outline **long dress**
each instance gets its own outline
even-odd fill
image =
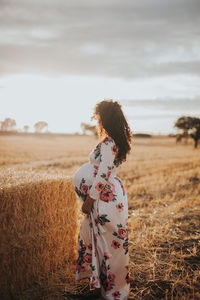
[[[73,182],[75,190],[78,195],[84,202],[88,194],[95,200],[91,214],[85,216],[81,224],[78,240],[76,275],[76,280],[90,277],[93,288],[101,288],[101,294],[106,299],[127,299],[129,291],[129,275],[128,266],[129,262],[128,245],[128,210],[127,195],[122,180],[117,175],[121,165],[116,161],[117,149],[115,142],[111,137],[107,136],[102,142],[98,143],[95,149],[90,153],[89,162],[84,165],[80,168],[76,172],[73,178]]]

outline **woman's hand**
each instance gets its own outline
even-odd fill
[[[90,214],[92,207],[93,209],[93,204],[95,200],[89,196],[87,196],[86,201],[83,203],[82,208],[82,212],[86,214]]]

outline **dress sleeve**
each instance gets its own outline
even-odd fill
[[[97,174],[91,188],[89,192],[91,198],[95,199],[95,201],[98,197],[100,193],[104,188],[105,184],[106,185],[111,173],[112,166],[115,159],[116,152],[115,151],[116,147],[113,141],[111,140],[107,142],[102,142],[101,147],[100,159],[100,163],[98,169]]]

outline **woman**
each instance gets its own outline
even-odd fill
[[[132,136],[131,131],[122,111],[121,106],[117,101],[109,100],[105,100],[96,104],[94,111],[93,119],[97,119],[98,123],[97,130],[100,141],[95,148],[90,154],[90,161],[79,169],[75,174],[73,180],[75,190],[78,195],[83,201],[82,210],[86,215],[82,222],[79,235],[76,274],[77,281],[84,278],[90,277],[94,288],[101,289],[101,294],[104,299],[127,299],[129,291],[129,281],[128,264],[129,260],[128,251],[128,234],[127,230],[128,212],[128,208],[127,197],[122,180],[117,176],[120,166],[131,149],[131,144]]]

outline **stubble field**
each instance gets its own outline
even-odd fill
[[[129,206],[129,245],[131,285],[130,299],[200,299],[200,148],[194,149],[192,143],[184,144],[176,144],[174,138],[166,137],[154,137],[150,138],[134,138],[132,151],[127,160],[122,166],[119,175],[124,182],[128,194]],[[72,176],[76,169],[88,161],[89,154],[98,141],[95,137],[89,136],[52,135],[44,134],[38,135],[30,134],[24,135],[0,135],[0,172],[2,181],[5,174],[19,170],[34,172]],[[60,299],[66,299],[61,290]],[[83,299],[84,294],[80,292],[79,298]]]

